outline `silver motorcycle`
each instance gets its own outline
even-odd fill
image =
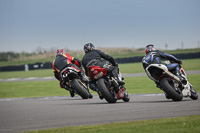
[[[156,82],[160,84],[161,88],[161,90],[163,90],[166,96],[166,98],[171,99],[174,101],[180,101],[184,98],[182,97],[189,97],[194,100],[196,100],[198,99],[198,95],[196,91],[194,89],[192,85],[193,84],[190,84],[187,78],[187,76],[184,70],[179,63],[180,71],[182,80],[180,80],[180,78],[176,75],[174,71],[169,71],[166,65],[162,64],[150,64],[146,69],[146,73],[149,78]],[[169,61],[165,63],[171,63]]]

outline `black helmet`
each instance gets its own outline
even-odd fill
[[[84,50],[86,54],[88,52],[95,49],[94,45],[92,43],[88,43],[84,45]]]
[[[146,54],[152,51],[155,51],[154,45],[150,44],[146,46],[145,51]]]

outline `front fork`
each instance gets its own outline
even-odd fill
[[[111,83],[112,82],[114,87],[111,87],[115,90],[111,90],[114,92],[115,96],[117,99],[121,99],[124,98],[125,93],[124,95],[125,88],[123,86],[119,85],[117,81],[112,77],[111,79]],[[122,80],[122,79],[121,78],[121,80]]]
[[[184,90],[183,88],[182,92],[184,97],[192,96],[191,95],[191,88],[190,87],[191,85],[188,81],[186,85],[183,85]]]

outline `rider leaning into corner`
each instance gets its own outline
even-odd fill
[[[168,54],[165,53],[155,49],[154,46],[155,45],[150,44],[146,46],[145,51],[146,55],[143,59],[142,62],[145,72],[146,70],[146,68],[151,64],[165,64],[167,67],[169,71],[174,71],[175,69],[175,73],[178,78],[179,76],[179,79],[183,82],[185,82],[185,78],[184,80],[181,76],[179,64],[182,64],[182,61],[178,59],[172,55]],[[166,64],[161,62],[162,59],[166,59],[173,62],[169,65]],[[157,82],[155,82],[157,87],[160,88],[161,88],[160,84]]]
[[[56,58],[53,62],[52,64],[55,78],[60,81],[60,87],[65,89],[69,91],[70,91],[71,97],[74,97],[74,90],[72,89],[62,80],[60,72],[65,68],[71,66],[75,67],[77,69],[82,70],[79,73],[79,75],[82,81],[87,81],[87,79],[85,79],[85,77],[84,73],[82,69],[81,62],[77,59],[68,54],[65,53],[63,49],[58,49],[56,53]]]
[[[88,43],[84,45],[84,49],[85,53],[84,57],[82,59],[82,63],[84,68],[86,72],[86,75],[89,76],[88,71],[89,66],[98,66],[102,68],[106,68],[107,72],[112,74],[113,76],[119,84],[124,85],[125,83],[118,78],[119,70],[118,65],[114,58],[112,56],[108,55],[103,52],[94,48],[96,47],[91,43]],[[90,88],[95,91],[97,91],[96,84],[95,82],[91,81],[90,82]],[[112,65],[108,65],[104,60],[109,61]],[[105,59],[103,60],[101,59]]]

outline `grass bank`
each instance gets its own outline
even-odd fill
[[[69,95],[69,92],[65,90],[60,88],[59,85],[58,81],[54,80],[56,81],[35,81],[7,82],[0,82],[0,98],[12,98],[31,97],[39,97],[58,96],[64,96]],[[146,76],[144,77],[129,77],[125,78],[126,87],[129,94],[135,94],[154,93],[163,93],[160,89],[156,88],[155,83],[147,77]],[[193,86],[196,91],[200,92],[200,74],[196,74],[194,75],[188,75],[188,79]],[[97,95],[97,93],[91,90],[92,94]]]
[[[44,77],[53,76],[53,70],[51,69],[42,69],[38,70],[34,70],[26,72],[25,71],[21,71],[5,72],[0,72],[0,78],[4,79],[9,78],[18,78],[35,77]],[[144,73],[144,70],[141,62],[139,63],[131,63],[123,64],[119,64],[120,72],[123,73]],[[189,70],[200,70],[200,59],[193,59],[189,60],[183,60],[183,64],[182,66],[186,71]]]
[[[51,51],[45,50],[47,52],[41,53],[23,53],[25,52],[19,53],[14,53],[17,55],[9,54],[11,55],[6,55],[6,53],[2,54],[2,58],[4,58],[4,60],[9,60],[7,61],[2,61],[2,59],[1,58],[0,65],[0,66],[19,65],[30,64],[40,62],[52,62],[55,58],[56,53],[56,49],[52,49]],[[110,55],[114,57],[115,58],[132,57],[139,56],[143,56],[145,55],[144,48],[146,46],[142,46],[144,47],[140,49],[120,47],[116,48],[111,48],[107,47],[103,48],[97,48]],[[200,48],[197,48],[193,49],[185,49],[167,50],[161,50],[169,54],[188,53],[200,52]],[[82,50],[78,50],[74,51],[74,50],[65,49],[65,52],[80,60],[81,60],[84,54],[84,51]]]
[[[200,131],[200,116],[186,116],[184,117],[169,118],[163,119],[143,120],[128,122],[113,123],[109,124],[98,125],[80,126],[76,126],[60,128],[45,130],[40,130],[24,132],[25,133],[132,133],[130,132],[139,133],[199,133]]]

